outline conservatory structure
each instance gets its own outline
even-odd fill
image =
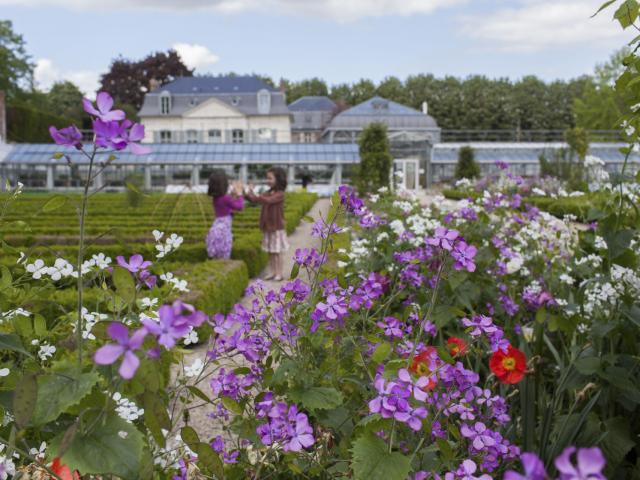
[[[96,177],[94,186],[110,190],[122,189],[129,175],[137,175],[145,190],[165,190],[169,185],[197,188],[205,185],[212,169],[224,168],[231,178],[239,179],[245,183],[262,183],[269,167],[280,166],[287,170],[289,184],[293,186],[303,172],[311,174],[314,185],[323,185],[331,190],[343,182],[349,182],[353,166],[360,161],[357,144],[308,144],[272,143],[268,144],[149,144],[153,153],[139,157],[126,151],[116,153],[117,158],[102,170],[110,155],[106,153],[98,154],[96,161],[100,174]],[[7,179],[13,184],[20,182],[30,189],[78,189],[87,173],[88,159],[80,151],[52,144],[16,144],[8,148],[0,159],[0,179]],[[61,158],[56,158],[57,151],[65,155]]]

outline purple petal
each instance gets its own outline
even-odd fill
[[[123,256],[117,256],[116,258],[118,265],[128,270],[129,269],[129,265],[126,261]]]
[[[114,110],[107,113],[101,114],[101,119],[108,122],[111,121],[119,121],[124,119],[125,115],[124,111],[120,110]]]
[[[100,365],[109,365],[115,362],[126,349],[121,345],[107,344],[97,350],[94,355],[94,362]]]
[[[100,113],[104,114],[110,111],[113,104],[113,100],[109,93],[103,91],[98,93],[96,98],[96,102],[98,109]]]
[[[135,123],[131,128],[129,134],[129,140],[135,142],[141,141],[144,137],[145,131],[145,129],[143,125],[138,123]]]
[[[89,99],[85,98],[83,98],[82,103],[83,103],[83,107],[85,112],[95,116],[99,116],[100,112],[94,108],[93,104],[92,103]]]
[[[163,330],[161,326],[153,320],[149,319],[145,319],[141,322],[146,330],[153,335],[158,336],[162,333]]]
[[[112,322],[107,329],[107,332],[112,339],[116,340],[119,344],[124,345],[128,342],[129,338],[129,333],[127,327],[121,323],[117,322]]]
[[[600,449],[596,447],[592,448],[583,448],[578,450],[577,457],[578,468],[581,474],[586,477],[594,475],[600,474],[605,465],[605,459]]]
[[[563,474],[570,475],[577,475],[578,473],[574,467],[571,462],[571,455],[575,452],[576,448],[574,447],[568,447],[555,459],[554,463],[558,471]]]
[[[143,256],[139,254],[135,254],[129,258],[129,265],[136,270],[138,270],[143,262]]]
[[[124,358],[121,365],[119,369],[119,373],[122,378],[126,379],[130,379],[134,376],[136,371],[139,367],[140,361],[136,355],[132,351],[128,351],[124,353]]]
[[[129,341],[129,348],[134,350],[140,348],[143,342],[145,337],[148,332],[145,328],[140,328],[134,332]]]
[[[136,143],[131,143],[130,142],[129,147],[131,151],[134,155],[146,155],[152,152],[152,149],[149,147],[142,146]]]

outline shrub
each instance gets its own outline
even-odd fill
[[[480,174],[480,170],[479,165],[475,162],[473,149],[468,146],[464,146],[459,151],[458,161],[455,172],[455,178],[458,179],[466,178],[471,179],[478,177]]]
[[[365,128],[362,133],[359,140],[360,154],[361,161],[357,169],[355,181],[358,190],[362,193],[377,191],[381,187],[389,186],[389,179],[392,166],[392,157],[390,153],[390,146],[387,134],[387,129],[385,125],[378,123],[372,123]]]
[[[71,123],[71,119],[36,110],[28,106],[20,104],[13,104],[8,106],[6,114],[7,116],[7,137],[9,141],[21,143],[50,143],[51,141],[48,131],[49,126],[64,127]]]

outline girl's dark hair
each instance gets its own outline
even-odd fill
[[[225,171],[221,169],[217,169],[212,171],[209,178],[208,185],[208,195],[214,198],[217,198],[226,194],[229,186],[227,177]]]
[[[279,167],[271,167],[267,172],[267,173],[271,172],[275,178],[275,184],[272,190],[277,191],[286,191],[287,185],[287,173],[283,168]]]

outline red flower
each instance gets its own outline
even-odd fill
[[[450,337],[447,341],[448,346],[450,354],[453,356],[463,355],[467,353],[467,343],[463,340],[457,337]]]
[[[502,383],[511,384],[515,384],[519,382],[524,378],[526,367],[526,358],[523,352],[510,345],[506,354],[500,349],[493,353],[490,360],[490,366],[491,370]]]
[[[410,367],[410,371],[420,376],[424,376],[428,377],[432,375],[430,368],[431,358],[433,353],[438,351],[433,347],[427,347],[415,356]],[[436,382],[431,377],[428,384],[424,389],[428,390],[432,390],[436,387]]]
[[[50,468],[53,473],[54,473],[63,480],[80,480],[80,474],[76,471],[72,474],[68,466],[62,465],[59,457],[55,457],[52,464]]]

